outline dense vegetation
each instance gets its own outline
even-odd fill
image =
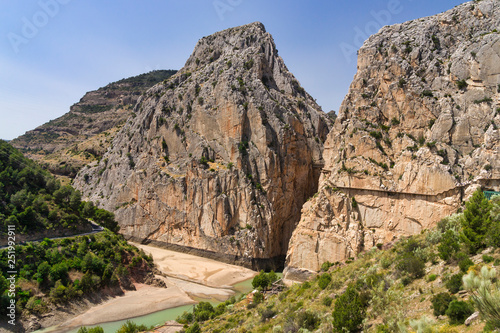
[[[119,229],[113,214],[105,210],[96,208],[91,202],[82,202],[80,193],[69,186],[63,186],[51,175],[6,142],[0,140],[0,215],[2,240],[7,240],[8,226],[14,226],[15,244],[0,251],[0,314],[5,314],[11,294],[7,278],[11,276],[10,271],[16,271],[16,311],[24,316],[30,313],[41,314],[48,312],[53,304],[69,301],[105,287],[117,288],[118,293],[122,288],[131,288],[131,279],[142,279],[151,270],[152,258],[130,245],[120,236],[113,233]],[[64,230],[70,234],[91,229],[87,218],[93,219],[108,229],[98,234],[53,240],[46,238],[40,242],[32,242],[22,246],[19,241],[19,236],[27,234],[32,236],[59,234]],[[15,263],[9,260],[15,258]]]
[[[154,327],[148,327],[145,325],[139,325],[133,322],[134,321],[127,320],[126,323],[121,326],[116,332],[117,333],[135,333],[147,331],[153,328]],[[77,333],[104,333],[104,329],[100,326],[96,326],[92,328],[82,327],[80,328]]]
[[[53,230],[67,229],[72,230],[90,228],[86,219],[89,218],[113,231],[118,231],[118,226],[112,213],[97,208],[90,202],[82,202],[80,193],[70,186],[62,186],[52,175],[45,171],[34,162],[26,158],[16,149],[4,141],[0,141],[0,235],[5,234],[9,225],[14,225],[17,234],[22,234]]]
[[[46,239],[41,242],[32,242],[22,246],[15,246],[17,271],[16,298],[16,306],[18,313],[26,314],[30,313],[39,315],[50,311],[52,304],[63,303],[83,296],[88,293],[99,291],[102,287],[131,288],[131,279],[139,280],[147,275],[153,264],[152,257],[128,244],[123,237],[107,230],[94,235],[52,240]],[[7,294],[8,251],[5,249],[0,252],[0,285],[1,305],[0,312],[5,311],[9,298]]]
[[[107,86],[110,88],[118,88],[124,85],[130,85],[132,89],[140,89],[145,90],[143,89],[151,87],[155,84],[163,81],[167,79],[178,72],[175,70],[154,70],[147,73],[141,74],[133,77],[122,79]]]
[[[246,299],[229,306],[223,303],[223,310],[204,304],[197,307],[204,315],[185,315],[179,320],[186,324],[185,332],[358,332],[459,332],[465,330],[464,321],[475,311],[481,311],[481,320],[475,323],[473,331],[480,329],[489,332],[500,328],[500,284],[496,270],[491,267],[500,265],[500,197],[495,197],[490,201],[486,200],[482,192],[478,190],[466,204],[463,213],[455,214],[442,220],[435,229],[424,231],[419,235],[403,239],[388,250],[381,250],[376,247],[362,254],[354,261],[346,264],[325,262],[321,272],[307,282],[296,284],[276,294],[267,292],[261,283],[267,286],[266,277],[261,273],[254,283],[261,291],[254,294],[252,301]]]

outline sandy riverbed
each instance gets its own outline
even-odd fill
[[[142,284],[135,284],[137,290],[126,292],[124,296],[114,298],[102,304],[96,306],[84,313],[72,319],[67,321],[60,326],[61,329],[83,326],[88,326],[106,322],[115,321],[140,316],[178,306],[195,303],[182,289],[172,285],[167,288],[160,288]]]
[[[137,291],[127,291],[124,296],[114,298],[94,307],[82,314],[63,323],[59,328],[63,330],[75,327],[93,325],[112,321],[116,321],[144,315],[174,307],[195,303],[192,297],[212,298],[223,301],[233,295],[234,291],[230,289],[236,283],[250,279],[258,273],[242,267],[219,262],[213,260],[145,245],[133,244],[152,256],[159,270],[168,276],[162,277],[168,288],[160,288],[142,284],[136,284]]]
[[[255,276],[256,272],[246,268],[228,264],[205,258],[150,246],[131,243],[135,246],[143,250],[148,254],[152,254],[154,261],[157,265],[159,270],[172,277],[176,277],[180,279],[188,280],[212,287],[219,288],[227,288],[239,282],[247,280]]]

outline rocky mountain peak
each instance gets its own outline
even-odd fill
[[[272,37],[266,30],[263,24],[259,22],[255,22],[250,24],[224,30],[203,38],[199,40],[192,54],[187,61],[184,68],[192,70],[203,64],[208,64],[221,57],[231,56],[237,54],[241,56],[247,56],[259,54],[262,48],[270,44],[272,53],[277,53]]]
[[[222,31],[201,39],[183,68],[174,76],[153,87],[142,96],[135,107],[133,117],[128,120],[99,164],[81,172],[74,184],[93,200],[115,211],[125,235],[156,242],[178,249],[194,249],[201,254],[213,253],[217,258],[255,267],[282,262],[288,246],[288,240],[299,218],[301,205],[314,193],[322,164],[322,148],[330,127],[330,121],[286,67],[276,50],[272,37],[259,22]]]

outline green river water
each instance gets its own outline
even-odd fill
[[[127,320],[131,320],[137,324],[143,324],[147,326],[154,326],[161,325],[170,320],[174,320],[185,311],[193,311],[193,305],[185,305],[160,311],[146,315],[129,319],[105,323],[103,323],[87,327],[101,326],[105,333],[115,333]],[[234,285],[233,288],[236,292],[236,297],[238,297],[242,294],[250,292],[252,289],[252,278]],[[33,333],[48,333],[52,332],[56,333],[76,333],[79,328],[67,330],[61,330],[56,326],[36,331]],[[202,299],[196,298],[196,301],[210,301],[213,305],[217,305],[219,302],[212,299]],[[281,277],[281,273],[277,273],[280,277]]]

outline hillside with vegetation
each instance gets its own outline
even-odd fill
[[[81,193],[68,185],[62,186],[58,180],[48,172],[42,169],[37,163],[26,158],[16,149],[4,141],[0,141],[0,215],[2,240],[0,245],[5,245],[8,237],[2,237],[7,234],[8,226],[14,226],[18,240],[29,240],[88,232],[92,230],[89,218],[113,231],[117,231],[118,227],[113,214],[102,209],[97,209],[92,202],[81,202]]]
[[[134,289],[132,282],[143,282],[150,278],[153,265],[152,258],[136,248],[128,244],[123,237],[114,233],[119,229],[112,213],[95,207],[92,202],[81,201],[81,194],[70,186],[62,186],[59,181],[35,162],[26,158],[16,149],[4,141],[0,141],[0,197],[1,245],[7,245],[8,231],[12,229],[15,239],[15,246],[11,245],[0,250],[0,315],[6,315],[10,299],[7,279],[9,271],[16,271],[16,311],[23,325],[30,316],[31,328],[35,327],[38,319],[49,313],[54,313],[60,306],[65,307],[76,301],[107,288],[110,294],[121,294],[124,289]],[[49,239],[56,236],[67,236],[92,231],[88,218],[106,228],[103,232],[86,236],[81,236],[58,239]],[[43,241],[25,243],[27,240],[45,238]],[[15,269],[9,267],[14,253]]]
[[[85,94],[80,101],[72,106],[69,112],[58,118],[36,128],[13,140],[11,144],[18,148],[30,158],[38,161],[54,174],[61,176],[74,177],[80,168],[91,162],[99,159],[111,144],[113,138],[128,117],[133,114],[132,110],[139,98],[152,86],[167,79],[174,74],[176,70],[156,70],[147,73],[117,81]]]
[[[466,204],[463,212],[455,214],[441,220],[436,228],[402,240],[384,249],[381,244],[344,263],[323,263],[321,272],[303,283],[297,284],[278,292],[269,286],[272,279],[262,273],[254,281],[254,286],[258,288],[258,292],[233,305],[225,304],[215,307],[198,305],[194,315],[186,314],[177,320],[185,324],[185,333],[202,332],[426,332],[490,332],[500,329],[500,287],[498,269],[500,265],[500,195],[489,201],[478,190]],[[467,326],[463,323],[477,310],[481,314]]]
[[[31,242],[26,245],[20,245],[15,247],[16,258],[18,271],[16,285],[16,310],[19,323],[23,325],[27,331],[40,328],[40,323],[50,314],[57,316],[58,310],[78,314],[83,299],[106,295],[110,296],[123,294],[123,290],[135,290],[133,282],[143,283],[151,280],[153,264],[152,258],[128,243],[123,237],[108,230],[94,235],[53,240],[47,239],[41,242]],[[7,264],[8,249],[0,250],[0,315],[6,315],[10,299],[7,280],[9,268]],[[77,304],[75,310],[71,304]]]

